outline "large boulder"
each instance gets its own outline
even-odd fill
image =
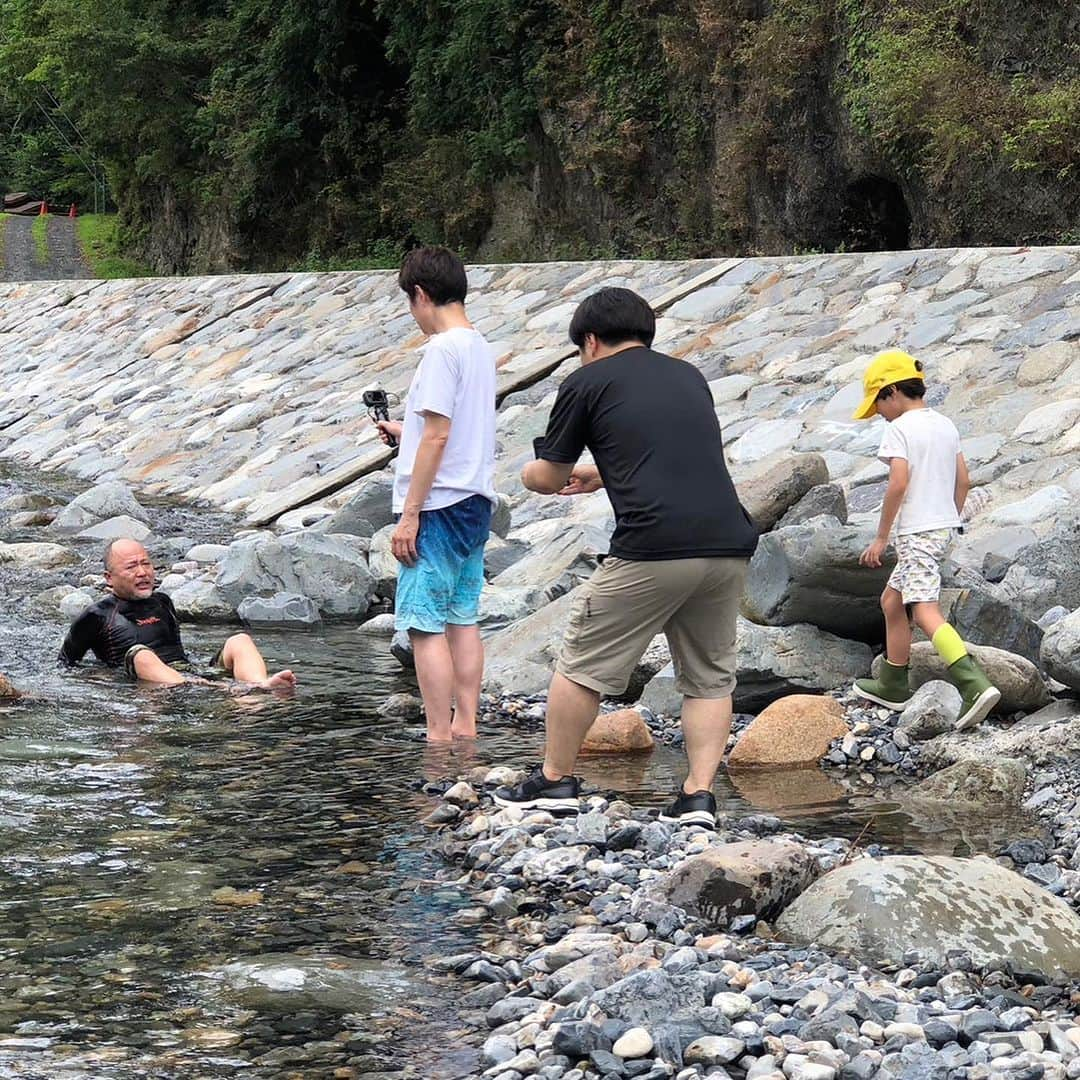
[[[750,723],[729,755],[729,766],[749,768],[793,768],[817,765],[833,740],[843,737],[848,731],[842,706],[833,698],[815,695],[794,694],[773,702]]]
[[[765,471],[741,481],[738,486],[740,500],[762,533],[771,530],[790,508],[796,504],[814,488],[827,482],[830,476],[825,461],[818,453],[789,455]]]
[[[614,754],[648,752],[654,748],[654,741],[647,725],[639,712],[630,708],[612,712],[599,714],[589,731],[581,748],[582,754]]]
[[[61,545],[49,543],[0,543],[0,565],[6,564],[19,569],[33,569],[48,570],[70,565],[78,561],[78,556],[71,550]]]
[[[1062,521],[1050,536],[1022,548],[1013,556],[1014,563],[1025,568],[1038,579],[1051,579],[1055,582],[1054,603],[1063,605],[1071,610],[1080,608],[1080,559],[1076,558],[1080,540],[1080,516]]]
[[[766,625],[789,625],[808,623],[840,636],[870,642],[880,640],[885,630],[879,600],[896,559],[890,549],[881,568],[869,569],[859,565],[859,556],[875,535],[871,526],[846,526],[815,523],[778,529],[762,537],[750,564],[742,613],[753,622]]]
[[[944,615],[965,641],[980,645],[992,645],[1024,657],[1034,663],[1038,663],[1043,630],[1017,606],[993,594],[986,588],[973,586],[955,590],[943,590],[941,607]]]
[[[1057,968],[1070,975],[1080,974],[1080,918],[1063,901],[991,859],[903,855],[877,859],[862,858],[832,871],[810,886],[782,915],[775,926],[783,939],[820,948],[854,952],[876,963],[907,964],[906,954],[914,950],[926,961],[945,971],[950,952],[967,952],[978,966],[1011,965],[1015,971],[1053,973]]]
[[[117,515],[77,532],[77,539],[98,541],[104,543],[116,540],[127,539],[145,542],[151,534],[150,528],[142,522],[127,515]]]
[[[485,689],[490,693],[514,693],[529,694],[541,692],[547,688],[573,603],[578,599],[575,590],[546,605],[531,615],[493,633],[486,641]]]
[[[227,602],[237,609],[245,598],[252,596],[269,597],[281,592],[300,594],[313,600],[324,617],[364,618],[375,596],[374,581],[368,568],[364,550],[365,543],[354,536],[300,532],[279,537],[263,532],[234,541],[219,566],[216,585]]]
[[[492,584],[501,588],[529,587],[541,595],[552,582],[561,580],[564,589],[573,587],[590,577],[597,565],[597,556],[607,551],[609,544],[608,532],[595,526],[571,524],[561,520],[545,520],[517,530],[511,539],[528,545],[529,550],[522,558],[492,579]]]
[[[1041,662],[1051,677],[1075,690],[1080,689],[1080,607],[1070,614],[1055,622],[1046,633],[1043,639],[1040,655]]]
[[[393,522],[392,501],[394,478],[391,473],[381,472],[365,476],[358,484],[355,492],[332,516],[319,530],[329,533],[371,537],[380,529]]]
[[[109,481],[94,486],[78,496],[57,514],[51,525],[52,529],[59,532],[78,532],[113,517],[126,516],[142,522],[148,517],[147,512],[138,502],[127,485],[119,481]]]
[[[1046,704],[1051,699],[1045,682],[1034,664],[1024,658],[1000,649],[987,646],[969,645],[969,652],[985,671],[996,687],[1001,691],[1002,697],[995,711],[1000,713],[1029,712]],[[910,683],[915,690],[930,681],[946,679],[947,669],[931,643],[923,641],[912,644],[910,664]],[[874,659],[872,670],[875,677],[880,673],[881,656]]]
[[[715,845],[679,863],[653,888],[661,899],[694,915],[703,917],[719,929],[726,929],[734,917],[751,914],[770,922],[808,887],[820,872],[818,862],[802,845],[782,840],[755,840]]]
[[[842,524],[846,524],[848,517],[847,502],[843,487],[839,484],[830,482],[818,485],[813,488],[784,514],[777,524],[778,529],[805,523],[820,517],[831,517],[836,519]]]
[[[1007,806],[1019,806],[1024,792],[1029,770],[1023,762],[1015,759],[1004,759],[996,762],[958,762],[930,776],[913,787],[909,794],[911,798],[948,804],[964,803],[994,811]]]
[[[321,619],[318,607],[309,597],[293,593],[279,592],[270,597],[247,597],[241,602],[237,613],[243,622],[250,625],[267,625],[290,628],[309,628],[320,624]]]

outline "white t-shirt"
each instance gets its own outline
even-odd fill
[[[887,463],[892,458],[907,459],[909,470],[909,483],[893,530],[897,536],[950,528],[958,528],[961,523],[955,504],[956,464],[960,448],[959,433],[951,420],[931,408],[909,410],[887,425],[878,456]]]
[[[494,352],[480,333],[470,328],[454,328],[429,338],[409,389],[396,468],[392,505],[394,513],[402,513],[424,427],[424,412],[436,413],[451,419],[450,433],[434,482],[422,510],[442,509],[478,493],[496,502],[494,483],[496,371]]]

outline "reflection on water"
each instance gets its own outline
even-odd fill
[[[53,663],[64,626],[36,609],[32,599],[48,585],[78,581],[97,557],[86,547],[86,566],[58,573],[0,574],[0,668],[32,696],[0,708],[0,1076],[172,1077],[279,1076],[331,1077],[343,1066],[360,1075],[454,1076],[470,1073],[474,1055],[456,1045],[452,1029],[461,1023],[458,990],[425,976],[422,958],[474,948],[485,929],[454,918],[468,900],[429,883],[440,864],[420,821],[432,807],[415,782],[464,772],[477,764],[528,763],[539,757],[542,733],[508,726],[452,750],[426,747],[401,721],[378,717],[376,707],[389,693],[413,688],[381,641],[346,627],[258,635],[272,669],[291,666],[302,679],[295,697],[231,696],[220,688],[138,689],[102,672],[65,675]],[[919,850],[989,849],[1016,824],[958,818],[856,795],[819,772],[721,776],[716,794],[727,814],[770,813],[808,834],[856,836],[871,821],[865,840]],[[658,746],[652,755],[582,759],[582,774],[595,788],[618,791],[637,805],[661,806],[684,775],[682,753]],[[206,541],[225,537],[221,520],[169,507],[161,512],[170,529]],[[213,655],[226,628],[190,628],[184,638],[194,655]],[[39,477],[22,477],[22,490],[42,490]],[[0,498],[16,488],[0,476]],[[379,1041],[392,1031],[392,1053]]]

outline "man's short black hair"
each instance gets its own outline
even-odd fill
[[[468,289],[466,273],[463,262],[455,253],[444,247],[427,246],[414,249],[405,256],[399,272],[399,285],[412,302],[415,298],[417,287],[421,287],[434,304],[439,305],[465,301]]]
[[[593,334],[605,345],[611,346],[634,340],[639,341],[646,346],[651,346],[655,335],[656,316],[648,302],[628,288],[606,287],[590,295],[579,304],[571,320],[569,334],[571,340],[580,350],[587,334]]]

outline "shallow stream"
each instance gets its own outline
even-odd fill
[[[473,1074],[476,1059],[460,1005],[461,987],[428,972],[423,960],[489,945],[495,928],[463,917],[470,898],[432,880],[443,865],[421,820],[433,806],[418,785],[486,763],[525,764],[538,758],[540,732],[507,726],[451,753],[429,749],[399,720],[380,718],[375,708],[391,692],[415,689],[387,651],[387,643],[345,625],[257,635],[272,668],[291,666],[301,679],[295,696],[230,695],[220,688],[138,689],[101,670],[65,674],[54,665],[64,622],[33,603],[44,589],[97,571],[97,547],[86,546],[84,566],[48,573],[0,571],[0,669],[31,697],[0,709],[0,1077],[257,1077],[410,1076],[437,1080]],[[717,795],[728,814],[774,813],[803,834],[856,836],[895,848],[950,853],[995,850],[1022,829],[1014,819],[926,817],[898,803],[857,795],[817,772],[719,779]],[[643,758],[583,760],[581,773],[593,786],[618,790],[638,805],[660,805],[680,778],[681,752],[660,746]],[[204,542],[227,540],[235,524],[218,514],[161,505],[154,510],[157,532]],[[0,473],[0,502],[16,492],[70,498],[76,486],[38,474]],[[227,627],[190,627],[184,641],[194,655],[212,655]],[[0,512],[0,540],[53,540],[44,528],[9,529]]]

